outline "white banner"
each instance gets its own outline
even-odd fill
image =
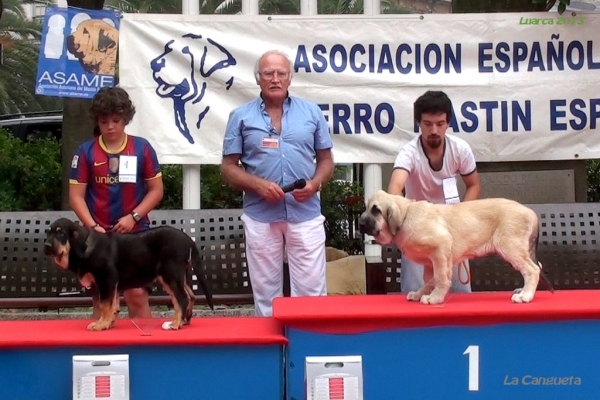
[[[219,164],[221,159],[222,138],[230,111],[260,94],[252,72],[257,58],[267,50],[276,49],[286,52],[295,65],[290,93],[313,101],[320,105],[330,125],[334,146],[334,160],[339,163],[392,163],[399,148],[418,133],[413,120],[413,102],[427,90],[444,90],[453,101],[455,116],[448,133],[461,137],[471,144],[478,162],[600,158],[600,34],[600,14],[559,15],[552,13],[504,14],[386,15],[376,17],[356,16],[255,16],[126,14],[120,28],[120,85],[129,91],[138,111],[128,132],[150,139],[156,149],[161,163],[198,164]]]

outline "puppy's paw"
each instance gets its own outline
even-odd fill
[[[444,298],[439,296],[429,295],[425,295],[421,297],[420,302],[422,304],[428,304],[432,305],[439,304],[443,303]]]
[[[97,331],[106,330],[111,328],[115,325],[114,321],[110,322],[100,321],[97,321],[90,323],[87,328],[89,330],[93,331]]]
[[[534,293],[528,293],[521,290],[518,292],[514,291],[516,292],[512,295],[511,299],[513,303],[528,303],[532,301],[534,297]]]
[[[181,324],[176,324],[172,321],[167,321],[162,324],[162,329],[165,330],[177,330],[181,328]]]
[[[408,293],[406,298],[407,298],[408,301],[419,301],[421,298],[421,294],[418,292],[412,291]]]

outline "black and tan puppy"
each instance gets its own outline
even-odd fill
[[[88,330],[103,330],[111,328],[115,323],[119,308],[119,291],[132,288],[145,287],[158,280],[172,299],[175,312],[173,320],[163,325],[163,329],[180,329],[183,324],[189,324],[193,313],[194,293],[187,283],[193,269],[206,296],[209,307],[213,308],[212,297],[201,269],[199,252],[193,240],[181,230],[167,226],[157,227],[143,232],[123,234],[113,233],[99,233],[66,218],[60,218],[50,225],[44,245],[44,251],[61,268],[75,273],[84,287],[96,286],[99,296],[100,319],[88,326]]]

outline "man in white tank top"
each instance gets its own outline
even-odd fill
[[[466,141],[446,134],[452,114],[452,103],[445,93],[438,91],[428,91],[414,102],[414,117],[420,127],[421,134],[401,148],[395,162],[388,189],[389,194],[401,195],[405,189],[405,197],[409,199],[429,201],[433,203],[449,204],[460,201],[457,189],[457,176],[461,177],[466,187],[463,201],[478,199],[480,192],[480,184],[473,152]],[[401,262],[401,292],[405,293],[418,290],[423,284],[423,266],[419,265],[403,256]],[[451,290],[455,292],[471,292],[468,264],[465,263],[464,268],[453,267],[452,285]]]

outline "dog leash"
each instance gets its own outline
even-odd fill
[[[459,265],[457,270],[458,278],[459,282],[463,285],[465,285],[471,282],[471,279],[470,270],[468,266],[466,261],[462,261]],[[464,270],[466,276],[466,280],[463,281],[462,277],[461,270]]]
[[[142,330],[140,326],[136,323],[134,319],[130,319],[130,320],[135,327],[140,331],[142,337],[143,336],[151,336],[153,335],[149,332]]]

